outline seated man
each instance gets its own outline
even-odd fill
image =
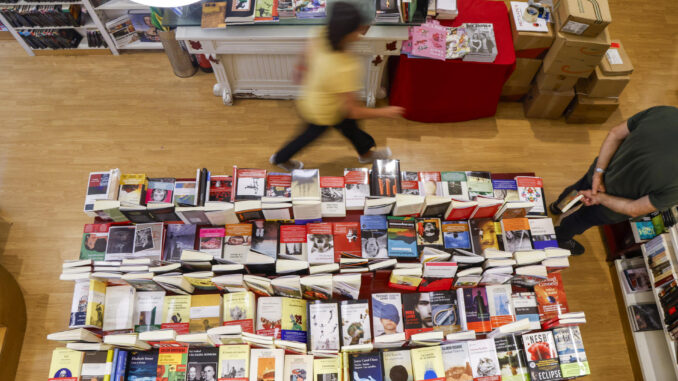
[[[563,219],[556,231],[559,246],[569,250],[575,255],[584,254],[584,247],[572,238],[593,226],[617,223],[632,217],[642,216],[658,210],[665,210],[678,203],[678,108],[667,106],[657,106],[641,112],[611,130],[602,144],[599,155],[590,167],[586,175],[577,182],[564,190],[556,202],[552,203],[549,208],[552,214],[557,215],[562,213],[556,206],[574,190],[583,196],[582,201],[584,205],[580,209]]]

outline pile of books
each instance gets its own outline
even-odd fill
[[[463,58],[464,61],[480,62],[494,62],[498,52],[493,27],[493,25],[489,23],[467,23],[463,25],[469,38],[469,51]]]
[[[449,20],[453,20],[458,16],[457,1],[455,0],[436,0],[437,19]]]

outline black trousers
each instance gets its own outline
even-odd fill
[[[559,227],[556,227],[556,233],[558,241],[562,242],[570,240],[576,235],[581,234],[593,226],[597,226],[621,222],[625,218],[615,218],[608,215],[606,206],[600,205],[595,205],[593,206],[583,206],[562,220]],[[592,185],[585,174],[580,180],[565,189],[557,199],[556,204],[560,202],[573,190],[586,190],[591,189]]]
[[[275,163],[283,163],[289,160],[306,146],[318,138],[327,130],[329,126],[318,125],[307,123],[305,131],[288,143],[275,154]],[[343,134],[352,144],[359,155],[363,155],[369,152],[371,148],[376,146],[374,139],[368,134],[359,128],[357,120],[353,119],[344,119],[339,124],[332,126]]]

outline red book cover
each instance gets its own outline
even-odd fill
[[[321,223],[310,223],[306,225],[307,230],[308,254],[308,259],[309,263],[332,263],[336,262],[336,256],[334,253],[332,223],[328,222],[323,222]]]
[[[559,314],[569,312],[566,296],[565,294],[561,277],[559,273],[552,273],[544,280],[534,286],[534,291],[536,295],[540,317],[540,320],[543,322],[550,319],[557,318]]]
[[[100,223],[96,224],[85,224],[84,227],[84,233],[106,233],[108,232],[111,225],[111,223]]]
[[[345,184],[369,184],[369,179],[368,172],[367,170],[355,171],[351,170],[346,172],[344,176]]]
[[[274,172],[268,174],[266,180],[266,197],[272,197],[284,199],[291,197],[291,188],[292,178],[291,174],[287,173],[280,173]]]
[[[424,277],[423,280],[418,289],[418,291],[423,292],[439,291],[443,291],[450,290],[453,284],[453,278],[445,278],[441,279],[437,278],[428,278]]]
[[[334,222],[334,242],[335,262],[339,262],[341,257],[350,258],[361,258],[362,256],[360,226],[360,222]]]
[[[280,246],[282,247],[287,244],[299,244],[299,250],[302,250],[301,245],[306,242],[307,238],[307,230],[305,225],[280,225]],[[300,251],[299,255],[303,256]]]
[[[232,198],[233,180],[233,176],[211,176],[209,182],[210,180],[209,191],[209,201],[230,202]]]
[[[419,185],[418,181],[401,180],[401,185],[402,193],[409,194],[419,194]]]
[[[320,184],[321,188],[343,188],[345,184],[345,180],[344,177],[336,176],[321,176],[320,179]]]
[[[500,201],[495,204],[488,205],[482,206],[484,205],[479,204],[472,216],[473,219],[486,218],[493,218],[496,213],[503,204],[503,200],[496,200]],[[494,200],[493,198],[485,198],[487,199]],[[480,195],[478,198],[482,198]]]
[[[476,208],[476,206],[472,206],[464,208],[454,208],[450,213],[444,220],[451,221],[457,221],[468,220],[471,216]]]

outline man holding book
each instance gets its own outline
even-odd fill
[[[564,200],[575,190],[581,195],[584,206],[563,219],[556,231],[559,246],[568,249],[575,255],[583,254],[585,250],[583,246],[572,238],[576,235],[581,234],[593,226],[617,223],[633,217],[642,216],[658,210],[665,210],[678,203],[678,119],[678,108],[667,106],[657,106],[641,112],[611,130],[601,146],[600,153],[587,172],[579,181],[564,190],[556,202],[552,203],[549,208],[552,214],[557,215],[562,213],[558,206]]]

